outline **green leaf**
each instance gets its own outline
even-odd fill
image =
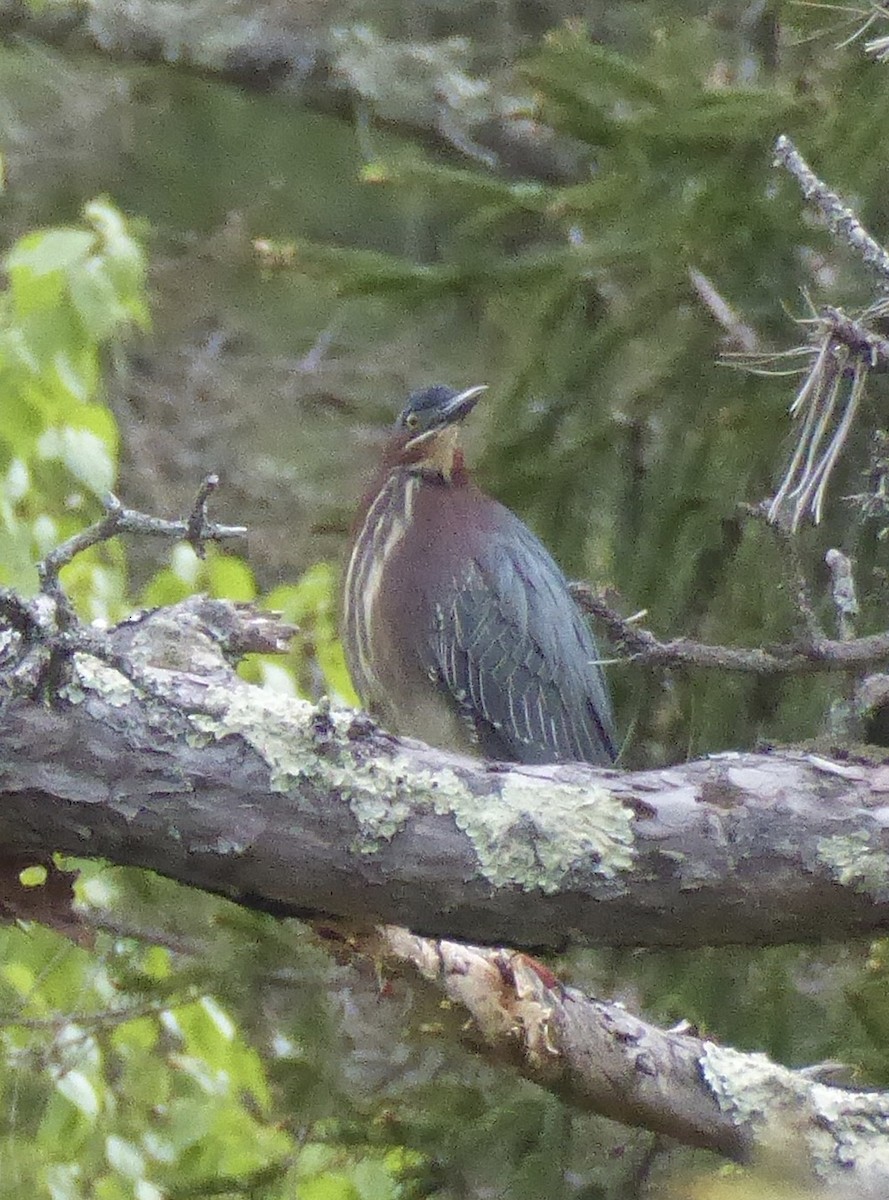
[[[109,1166],[119,1174],[131,1180],[137,1180],[144,1177],[146,1168],[144,1157],[137,1147],[130,1141],[115,1135],[111,1135],[106,1138],[105,1147],[105,1155]]]
[[[337,638],[326,642],[319,642],[316,647],[317,659],[330,693],[346,704],[355,707],[360,706],[360,700],[352,684],[341,642]]]
[[[136,1017],[131,1020],[122,1023],[112,1032],[112,1043],[119,1052],[128,1055],[142,1055],[152,1052],[157,1045],[158,1037],[157,1021],[149,1017]]]
[[[23,887],[27,888],[32,887],[39,887],[44,885],[48,876],[48,872],[46,867],[42,865],[36,865],[23,869],[19,874],[19,881]]]
[[[85,404],[91,397],[95,383],[96,374],[94,369],[95,359],[89,350],[71,353],[65,349],[61,349],[53,356],[52,369],[61,391],[79,404]]]
[[[3,492],[6,500],[14,504],[26,497],[31,485],[30,473],[26,464],[19,458],[15,458],[10,464],[6,474],[3,486]]]
[[[150,978],[159,981],[168,979],[171,974],[171,957],[170,952],[167,948],[159,946],[147,946],[141,964],[142,971]]]
[[[0,976],[15,989],[18,994],[25,997],[34,989],[34,977],[32,972],[26,964],[18,961],[11,961],[0,967]]]
[[[85,340],[82,325],[70,305],[60,303],[43,305],[22,316],[18,324],[25,344],[34,364],[32,375],[46,374],[51,378],[41,380],[45,394],[56,391],[58,380],[55,374],[56,362],[60,355],[66,355],[75,362],[84,351],[95,352],[95,346]]]
[[[111,454],[116,456],[119,448],[120,434],[118,425],[113,413],[104,405],[96,403],[77,405],[67,416],[67,424],[74,429],[89,431],[101,440]]]
[[[0,448],[5,447],[9,456],[17,456],[27,464],[30,460],[35,448],[39,436],[44,426],[39,407],[30,403],[30,389],[21,389],[16,399],[14,387],[5,388],[8,397],[11,393],[11,401],[5,404],[0,403]],[[4,384],[0,378],[0,388]]]
[[[107,260],[94,256],[85,262],[76,264],[68,273],[68,283],[72,301],[88,335],[97,342],[104,342],[128,317],[127,309],[120,301]]]
[[[48,429],[38,441],[38,453],[42,459],[62,461],[74,477],[97,496],[102,497],[112,489],[116,475],[116,461],[104,440],[88,429],[79,429],[66,426]]]
[[[337,1173],[329,1173],[315,1178],[302,1181],[299,1187],[300,1200],[362,1200],[361,1194],[353,1182],[345,1174]]]
[[[318,562],[307,569],[296,584],[282,585],[268,593],[264,601],[265,607],[281,612],[286,621],[297,624],[320,611],[331,609],[336,604],[337,588],[337,576],[331,565],[325,562]]]
[[[227,599],[239,602],[246,602],[255,599],[257,592],[255,580],[252,571],[243,561],[230,555],[208,552],[205,567],[205,575],[207,582],[207,589],[212,597],[220,599]]]
[[[93,233],[71,228],[61,228],[37,232],[23,236],[6,256],[5,265],[12,280],[20,272],[27,272],[30,276],[37,277],[65,270],[89,255],[95,244],[96,239]]]
[[[369,1158],[355,1163],[351,1171],[353,1181],[362,1200],[398,1200],[400,1193],[399,1185],[383,1162]]]
[[[79,1183],[81,1168],[74,1164],[60,1164],[56,1163],[47,1165],[45,1174],[46,1184],[49,1191],[50,1200],[82,1200],[83,1194],[80,1188]]]
[[[297,626],[300,632],[294,642],[289,658],[299,681],[305,674],[306,647],[310,644],[312,653],[322,672],[329,693],[348,704],[357,705],[358,701],[350,680],[342,647],[337,634],[339,611],[338,574],[330,563],[320,562],[307,569],[296,584],[280,586],[269,593],[263,601],[265,607],[281,612],[285,620]],[[272,679],[274,674],[276,660],[272,660]]]
[[[133,1190],[131,1182],[123,1179],[115,1173],[96,1179],[90,1200],[133,1200]]]
[[[56,1090],[75,1106],[89,1121],[95,1121],[100,1111],[100,1100],[95,1088],[88,1078],[81,1071],[71,1070],[62,1075],[56,1082]]]
[[[119,302],[123,309],[138,326],[147,328],[149,317],[145,296],[146,263],[144,254],[138,242],[130,235],[123,215],[108,200],[95,200],[84,207],[84,218],[93,224],[103,239],[103,247],[108,276]]]
[[[178,603],[193,593],[193,587],[171,568],[162,568],[154,574],[145,586],[141,594],[140,603],[143,607],[153,608]]]
[[[44,1107],[41,1121],[36,1133],[37,1144],[46,1153],[51,1153],[60,1145],[65,1145],[68,1153],[74,1156],[92,1132],[95,1122],[93,1117],[72,1100],[58,1087]]]

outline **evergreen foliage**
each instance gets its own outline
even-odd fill
[[[510,84],[529,112],[562,134],[579,168],[572,182],[517,178],[398,145],[365,166],[363,185],[411,216],[411,253],[388,253],[374,239],[352,249],[299,237],[275,265],[300,270],[342,296],[370,297],[394,323],[456,308],[485,341],[493,385],[480,472],[489,488],[524,513],[572,573],[612,585],[660,632],[750,645],[784,639],[795,627],[780,541],[738,509],[769,494],[781,469],[792,380],[749,376],[718,364],[727,343],[688,278],[700,270],[754,331],[763,351],[781,351],[804,337],[788,318],[824,301],[855,306],[869,297],[860,269],[805,220],[799,195],[770,168],[774,136],[787,131],[878,234],[889,212],[879,148],[886,103],[887,71],[820,30],[829,18],[794,5],[765,6],[756,29],[659,5],[613,6],[608,47],[571,21],[542,38],[523,32],[524,55]],[[419,1196],[616,1196],[647,1139],[565,1111],[557,1100],[479,1066],[440,1034],[442,1014],[417,1012],[407,988],[377,993],[354,968],[335,965],[305,932],[134,872],[68,862],[80,870],[77,895],[98,927],[94,945],[76,946],[43,928],[0,927],[0,1101],[8,1116],[0,1141],[0,1196],[114,1200],[215,1195],[350,1200]],[[124,330],[147,323],[144,246],[112,203],[92,202],[79,225],[28,233],[7,252],[0,310],[0,582],[30,592],[39,553],[95,517],[101,495],[117,484],[121,432],[105,402],[103,377],[121,361]],[[688,1018],[733,1045],[764,1050],[794,1065],[827,1057],[854,1063],[868,1082],[889,1081],[885,946],[813,952],[572,955],[560,967],[595,992],[624,995],[658,1020]],[[622,666],[611,668],[629,738],[628,759],[645,762],[819,732],[832,698],[831,686],[713,677],[656,681]],[[77,558],[62,578],[83,615],[115,620],[138,603],[168,603],[195,589],[243,600],[259,594],[251,569],[231,554],[200,561],[184,546],[142,587],[133,586],[126,551],[115,542]],[[335,635],[335,571],[324,563],[264,598],[304,629],[290,662],[254,661],[244,669],[267,685],[351,697]],[[834,544],[857,556],[869,628],[887,625],[878,530],[854,525],[838,497],[855,489],[867,457],[860,437],[836,486],[826,525],[801,534],[800,551],[815,581],[822,552]],[[762,1195],[745,1180],[700,1186],[699,1195]]]

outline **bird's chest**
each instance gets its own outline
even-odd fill
[[[407,724],[411,733],[438,744],[453,742],[454,709],[434,688],[416,648],[434,634],[437,607],[446,602],[461,569],[460,552],[461,499],[446,484],[437,485],[414,473],[398,472],[389,479],[369,509],[353,548],[345,583],[346,645],[353,681],[364,702],[397,732]]]

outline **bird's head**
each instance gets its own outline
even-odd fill
[[[437,474],[448,481],[463,469],[462,452],[460,447],[459,426],[474,408],[486,385],[477,385],[459,392],[444,385],[434,385],[413,393],[398,418],[393,439],[394,459],[398,464]]]

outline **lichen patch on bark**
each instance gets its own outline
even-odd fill
[[[526,784],[520,777],[503,778],[499,790],[481,799],[471,795],[467,801],[446,791],[435,805],[437,811],[453,811],[458,827],[466,833],[475,848],[483,874],[497,886],[516,884],[524,889],[553,893],[561,890],[573,872],[590,872],[614,882],[633,865],[633,813],[607,788],[553,782],[542,796],[539,779],[529,779]]]
[[[866,831],[859,830],[822,838],[817,842],[816,851],[819,860],[839,883],[851,887],[856,891],[882,901],[889,898],[889,857],[883,849],[877,846]]]

